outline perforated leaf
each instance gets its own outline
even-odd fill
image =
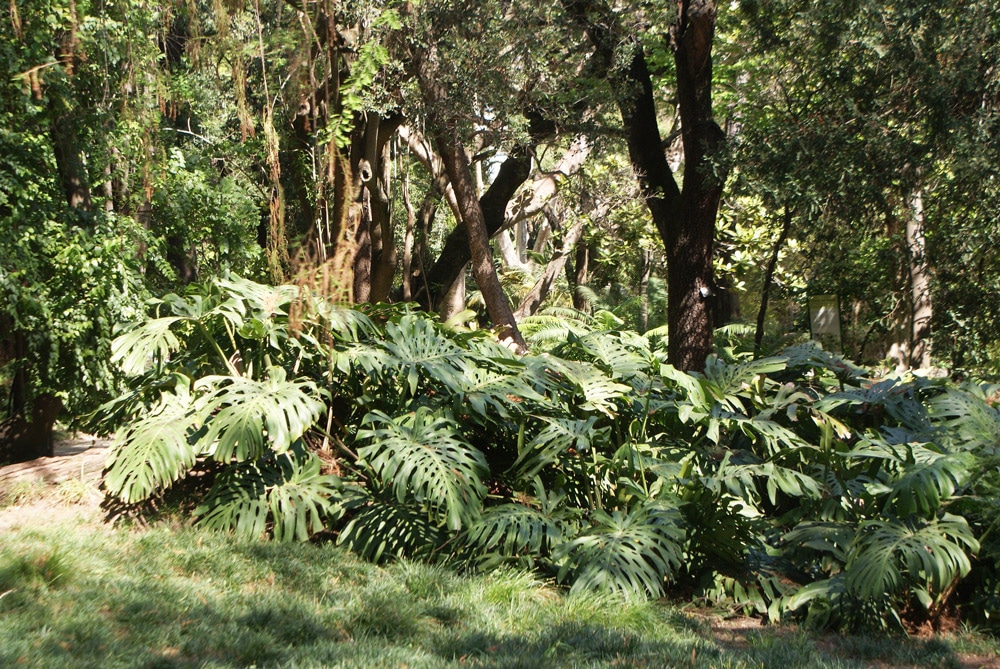
[[[196,388],[206,392],[199,404],[201,413],[205,418],[207,430],[201,441],[209,446],[212,457],[220,462],[253,460],[262,457],[267,448],[282,452],[314,425],[320,416],[325,413],[326,406],[319,398],[315,385],[310,381],[286,381],[282,368],[271,368],[267,379],[262,381],[236,376],[208,376],[196,382]]]
[[[459,530],[467,526],[478,517],[486,490],[482,480],[489,472],[485,458],[481,452],[463,440],[454,421],[444,416],[435,416],[427,407],[421,407],[415,412],[395,419],[381,412],[370,412],[362,422],[373,427],[359,430],[358,439],[365,445],[358,449],[359,454],[385,485],[390,486],[399,503],[413,502],[426,514],[453,530]]]
[[[145,416],[118,431],[115,437],[108,463],[105,484],[110,494],[127,504],[143,501],[166,488],[186,474],[195,463],[197,451],[191,440],[199,422],[190,397],[182,388],[179,394],[165,393],[158,404]]]

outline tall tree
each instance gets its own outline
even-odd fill
[[[599,72],[612,86],[626,135],[628,150],[642,192],[667,254],[669,355],[671,363],[684,370],[702,370],[712,346],[713,327],[711,301],[716,289],[713,273],[713,250],[716,218],[726,174],[718,159],[726,137],[714,119],[712,107],[712,51],[717,5],[709,0],[682,0],[668,34],[674,62],[677,106],[681,118],[684,158],[682,189],[668,165],[660,130],[653,83],[639,31],[624,23],[623,15],[603,0],[563,0],[562,5],[575,23],[583,29],[594,49]]]

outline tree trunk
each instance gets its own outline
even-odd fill
[[[542,275],[536,282],[529,293],[524,299],[514,315],[519,320],[534,314],[551,290],[558,276],[563,270],[583,232],[585,221],[581,218],[568,230],[562,244],[561,248],[555,252],[549,261]]]
[[[715,174],[712,161],[725,141],[725,134],[713,119],[711,96],[712,66],[711,51],[715,22],[716,4],[708,0],[682,0],[679,18],[671,30],[677,76],[677,90],[685,163],[679,217],[670,219],[667,225],[668,299],[668,355],[672,364],[683,370],[702,370],[712,347],[713,322],[710,300],[716,289],[713,274],[713,252],[716,218],[725,178],[724,174]]]
[[[442,296],[441,305],[438,312],[440,317],[443,321],[447,321],[457,314],[463,311],[466,307],[466,275],[463,270],[455,281]]]
[[[580,289],[588,283],[589,279],[589,247],[585,241],[581,240],[577,244],[575,258],[575,269],[572,283],[573,289],[573,304],[575,309],[582,312],[589,313],[589,304]]]
[[[416,218],[416,212],[410,199],[409,176],[408,172],[404,174],[401,189],[402,196],[407,218],[404,236],[402,267],[402,298],[404,302],[409,302],[412,298],[412,291],[411,282],[413,265],[414,233]]]
[[[363,186],[361,194],[361,216],[355,233],[355,248],[353,282],[353,294],[355,303],[365,303],[369,301],[371,286],[372,252],[371,235],[372,224],[370,191],[367,186]]]
[[[638,288],[640,299],[640,310],[638,328],[640,333],[644,333],[648,330],[649,316],[649,298],[648,291],[652,268],[652,252],[648,249],[643,249],[641,257],[640,276],[640,280]]]
[[[712,346],[713,319],[710,301],[715,291],[712,266],[716,216],[725,176],[716,172],[712,160],[726,139],[724,133],[713,120],[711,105],[711,51],[715,20],[715,3],[709,0],[680,0],[678,18],[671,30],[671,44],[674,54],[684,157],[683,194],[674,179],[662,147],[651,79],[640,41],[622,26],[618,16],[604,0],[562,0],[563,6],[586,33],[595,48],[595,63],[618,94],[618,106],[623,121],[629,154],[642,193],[666,249],[668,269],[668,360],[682,370],[702,370]],[[627,66],[616,65],[617,54],[630,53]]]
[[[757,316],[754,343],[754,358],[759,356],[763,339],[765,322],[769,299],[770,290],[782,247],[790,229],[792,218],[792,211],[786,202],[784,208],[783,224],[778,238],[775,242],[762,280],[761,301]]]
[[[415,298],[426,309],[432,309],[440,299],[440,295],[451,285],[471,258],[469,239],[465,222],[459,217],[459,223],[449,234],[437,259],[427,273],[424,285],[416,288]],[[503,228],[507,204],[517,189],[530,174],[531,158],[524,150],[515,148],[501,166],[498,175],[478,203],[483,219],[488,238],[493,236]]]
[[[911,316],[909,366],[924,369],[931,367],[931,322],[933,313],[930,286],[930,270],[927,262],[924,233],[924,214],[922,200],[922,190],[918,188],[912,192],[908,202],[910,210],[906,225],[906,239],[912,303]]]
[[[482,294],[490,317],[502,341],[510,341],[518,351],[527,351],[527,346],[517,327],[509,302],[501,287],[493,262],[489,244],[490,235],[485,218],[486,207],[477,197],[469,159],[459,135],[456,120],[447,113],[447,91],[435,75],[436,48],[430,45],[427,50],[417,52],[413,60],[420,88],[428,108],[428,126],[434,128],[435,143],[451,183],[466,231],[473,275]],[[504,199],[499,218],[502,222],[508,196]],[[490,196],[489,192],[483,197],[484,201]]]
[[[518,350],[526,352],[527,346],[517,327],[516,321],[507,298],[499,282],[489,245],[489,236],[479,200],[475,196],[475,188],[472,180],[468,158],[454,129],[437,132],[436,142],[448,173],[465,223],[473,274],[482,295],[492,322],[499,330],[499,336],[502,341],[511,341]]]

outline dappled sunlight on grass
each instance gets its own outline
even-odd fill
[[[487,575],[462,575],[445,566],[404,561],[378,568],[328,544],[254,543],[160,522],[143,529],[66,524],[8,531],[0,551],[0,666],[57,667],[443,667],[523,668],[540,667],[763,667],[966,666],[946,642],[873,639],[828,642],[788,628],[747,630],[738,644],[717,636],[705,619],[688,616],[665,604],[593,594],[568,594],[528,573],[505,568]],[[976,650],[987,654],[996,645],[982,639]]]

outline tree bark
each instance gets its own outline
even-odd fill
[[[432,267],[428,270],[425,283],[417,287],[414,297],[425,309],[433,310],[443,293],[455,280],[464,267],[471,259],[469,237],[465,222],[460,218],[460,222],[447,237],[443,249]],[[478,203],[484,222],[487,238],[494,236],[504,225],[506,206],[516,190],[529,175],[531,166],[530,155],[515,149],[501,166],[498,175]]]
[[[490,317],[502,341],[509,341],[518,351],[527,351],[527,346],[517,327],[509,302],[501,287],[493,262],[489,244],[490,235],[486,221],[486,211],[498,204],[489,199],[493,188],[483,196],[484,203],[477,197],[469,159],[458,133],[457,118],[445,114],[447,95],[443,85],[435,76],[436,49],[431,45],[427,50],[416,52],[413,63],[428,112],[428,126],[434,128],[435,142],[455,194],[468,240],[468,249],[471,259],[473,275],[482,294]],[[499,217],[502,223],[504,210],[510,195],[503,199]]]
[[[715,21],[715,3],[709,0],[680,0],[678,19],[671,29],[671,44],[674,54],[684,157],[683,194],[676,183],[664,153],[659,132],[651,78],[640,41],[623,28],[618,16],[604,0],[562,0],[563,7],[585,32],[595,48],[595,63],[618,94],[617,102],[625,130],[629,154],[642,193],[666,249],[668,270],[668,360],[682,370],[702,370],[712,346],[713,316],[710,302],[715,291],[712,263],[716,217],[725,175],[717,172],[711,161],[725,141],[725,132],[713,121],[711,105],[711,50]],[[632,55],[626,64],[616,64],[615,56],[624,52]]]
[[[577,243],[575,258],[575,263],[574,274],[572,283],[573,289],[573,304],[575,309],[582,312],[589,313],[589,304],[580,289],[588,283],[589,279],[589,247],[585,241],[581,240]]]
[[[782,228],[773,246],[771,254],[762,279],[761,301],[757,316],[754,343],[754,357],[759,357],[764,334],[764,329],[771,287],[782,247],[790,229],[792,218],[792,211],[785,202]]]
[[[640,271],[640,280],[638,288],[640,299],[640,310],[638,328],[640,333],[644,333],[648,330],[649,316],[649,296],[648,292],[652,269],[652,252],[648,249],[642,249]]]
[[[911,193],[908,203],[910,210],[906,225],[906,238],[912,302],[911,315],[909,366],[924,369],[931,367],[931,324],[933,313],[930,282],[930,271],[926,255],[924,232],[924,215],[921,189],[917,188]]]

